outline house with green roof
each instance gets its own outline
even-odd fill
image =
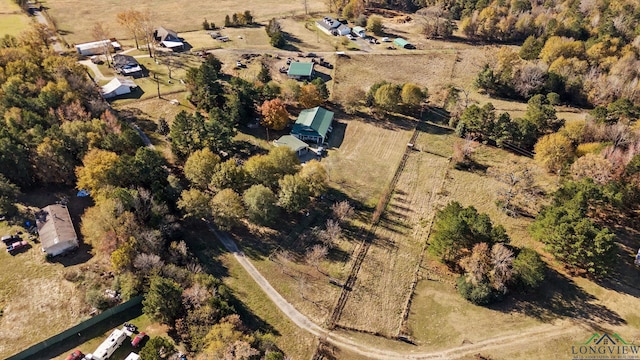
[[[364,27],[356,26],[352,29],[352,31],[353,33],[358,36],[362,38],[366,37],[366,30]]]
[[[309,141],[317,143],[324,143],[328,134],[332,129],[332,124],[334,113],[321,107],[317,107],[310,109],[306,109],[301,112],[292,128],[291,135],[303,141]]]
[[[273,142],[276,147],[287,147],[294,151],[299,157],[308,151],[308,144],[292,135],[284,135],[278,139]]]
[[[292,62],[289,67],[287,74],[289,78],[296,79],[309,79],[312,77],[314,64],[313,62]]]

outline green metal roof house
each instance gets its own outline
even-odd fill
[[[277,147],[281,147],[281,146],[290,148],[293,151],[297,153],[297,155],[301,155],[307,152],[308,148],[308,144],[299,139],[294,136],[290,135],[285,135],[274,141],[274,145]]]
[[[332,124],[334,113],[318,106],[314,108],[303,110],[298,117],[292,129],[291,134],[297,138],[304,141],[312,141],[317,143],[321,143],[325,142],[327,133],[332,131],[331,123]]]
[[[358,36],[363,38],[366,37],[366,30],[364,27],[356,26],[352,29],[352,31],[353,33]]]
[[[409,49],[414,48],[414,45],[413,45],[406,40],[402,38],[397,38],[392,42],[397,46],[402,48]]]
[[[289,78],[298,79],[311,78],[313,74],[313,69],[314,63],[310,62],[292,62],[289,67],[287,74]]]

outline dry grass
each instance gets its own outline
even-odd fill
[[[410,82],[428,88],[430,93],[436,92],[448,85],[453,71],[456,57],[455,52],[435,52],[394,55],[388,54],[372,55],[368,54],[356,55],[350,55],[350,58],[339,58],[335,71],[334,98],[341,99],[353,86],[367,91],[370,86],[383,79],[393,83],[403,83]]]
[[[13,0],[0,0],[0,35],[4,36],[6,34],[16,36],[28,28],[31,20]]]
[[[60,332],[77,323],[84,318],[86,309],[82,302],[84,294],[78,293],[73,284],[63,279],[64,265],[47,263],[38,245],[31,244],[31,248],[14,256],[10,256],[6,251],[0,251],[0,306],[3,310],[0,325],[0,358],[5,358],[39,341],[43,340]],[[0,226],[0,233],[4,235],[10,231],[5,221]],[[12,231],[18,230],[17,226],[13,227]]]
[[[49,14],[55,19],[59,29],[69,33],[64,38],[70,43],[76,43],[94,40],[90,31],[96,20],[101,20],[109,27],[110,35],[117,38],[131,38],[127,31],[117,24],[115,20],[118,13],[134,6],[136,10],[143,11],[150,10],[158,26],[162,25],[178,32],[200,30],[204,19],[214,23],[218,26],[224,26],[224,15],[250,10],[256,21],[267,21],[271,18],[295,14],[300,14],[304,12],[303,4],[295,0],[278,1],[271,0],[249,3],[240,2],[232,0],[181,2],[142,0],[132,4],[123,0],[117,0],[106,3],[100,3],[99,7],[94,3],[69,0],[49,0],[44,3],[49,8]],[[313,0],[307,2],[310,11],[315,12],[323,11],[327,8],[323,1]]]
[[[395,336],[399,329],[403,308],[410,291],[410,286],[416,266],[419,261],[424,242],[429,220],[433,215],[435,200],[449,163],[447,158],[420,152],[412,152],[398,181],[392,198],[375,232],[373,243],[362,266],[354,288],[349,297],[340,321],[341,325],[383,334],[387,336]],[[430,148],[425,136],[421,137],[415,144],[424,149]]]
[[[331,185],[346,193],[349,197],[370,207],[377,205],[378,199],[393,176],[395,169],[403,154],[407,143],[411,137],[411,129],[410,124],[395,124],[388,122],[371,120],[371,123],[356,119],[350,120],[339,120],[340,124],[334,124],[334,132],[330,139],[331,150],[330,155],[323,163],[328,172]]]
[[[242,300],[245,305],[256,317],[260,319],[273,329],[276,334],[276,344],[289,356],[294,359],[310,359],[317,344],[317,342],[312,335],[301,329],[282,314],[248,275],[244,269],[229,254],[221,256],[221,260],[229,272],[228,276],[223,279],[225,284],[231,288],[235,296]],[[277,283],[271,282],[274,287]]]

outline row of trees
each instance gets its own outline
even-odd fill
[[[492,104],[488,103],[481,107],[474,104],[466,108],[459,118],[451,117],[450,126],[455,127],[457,134],[462,137],[469,136],[480,141],[494,141],[498,146],[511,145],[531,150],[541,136],[558,131],[564,125],[564,120],[557,118],[555,109],[548,97],[541,95],[536,95],[529,100],[526,113],[523,117],[514,119],[507,113],[496,114],[495,109]]]
[[[187,217],[198,218],[211,218],[221,228],[228,229],[237,225],[245,216],[254,223],[267,226],[272,225],[278,217],[281,208],[288,212],[293,213],[302,210],[309,204],[310,198],[320,196],[326,189],[327,173],[319,162],[311,161],[301,168],[296,154],[285,147],[274,148],[266,155],[256,155],[248,159],[242,166],[232,159],[222,162],[219,157],[207,149],[196,151],[185,162],[185,175],[191,182],[191,188],[182,192],[178,205]]]
[[[224,21],[224,26],[227,27],[245,26],[253,24],[254,17],[248,9],[243,12],[237,13],[232,14],[232,16],[226,15]]]
[[[287,42],[283,31],[282,30],[281,26],[275,18],[272,18],[269,22],[265,29],[270,39],[270,44],[277,48],[284,48],[287,44]]]
[[[426,88],[422,88],[417,85],[412,83],[398,84],[389,83],[385,81],[381,81],[372,85],[366,95],[365,102],[366,106],[374,106],[385,111],[395,111],[412,112],[419,108],[426,100],[428,96],[428,92]]]
[[[502,298],[510,289],[520,287],[525,289],[536,288],[544,278],[545,265],[534,250],[526,248],[519,249],[507,246],[510,240],[504,228],[500,225],[494,226],[488,215],[479,213],[474,207],[464,207],[456,202],[452,202],[437,212],[433,227],[433,234],[429,243],[428,251],[450,266],[453,270],[462,274],[458,281],[458,291],[466,299],[476,304],[485,305]]]

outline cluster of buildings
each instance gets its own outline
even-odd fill
[[[326,144],[328,135],[332,132],[332,124],[334,117],[334,113],[321,107],[315,107],[315,108],[303,110],[299,115],[289,135],[285,135],[274,141],[274,145],[278,147],[282,146],[289,148],[299,156],[301,156],[308,152],[309,148],[308,143],[321,144]]]

